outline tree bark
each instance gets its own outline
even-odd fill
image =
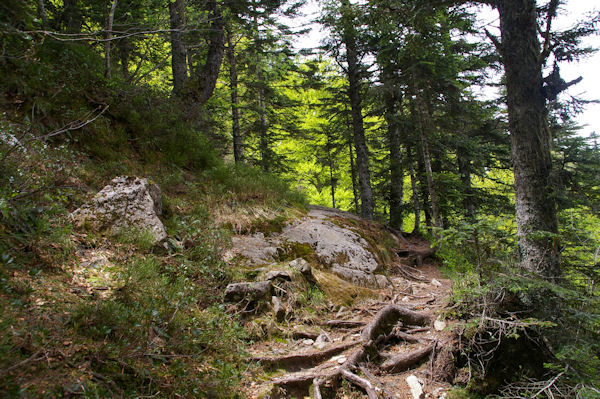
[[[185,27],[185,0],[169,1],[170,26],[171,30],[170,36],[171,46],[171,55],[173,82],[173,93],[177,96],[183,96],[188,82],[187,52],[183,40],[183,31]]]
[[[238,86],[238,82],[237,67],[235,55],[235,48],[232,43],[230,31],[228,32],[227,41],[227,53],[229,62],[230,76],[231,103],[232,113],[232,124],[233,146],[234,157],[235,163],[241,163],[243,160],[243,146],[240,128]]]
[[[555,234],[558,232],[555,201],[552,194],[551,171],[550,138],[546,118],[547,114],[543,88],[541,48],[538,38],[536,4],[536,0],[506,0],[496,3],[499,11],[502,40],[502,57],[505,69],[509,126],[511,134],[512,154],[515,183],[517,232],[521,267],[552,280],[560,276],[559,259],[559,245]]]
[[[365,136],[363,121],[360,88],[360,80],[358,60],[358,54],[356,44],[356,37],[353,24],[353,19],[351,10],[349,0],[342,0],[341,13],[342,11],[343,35],[343,41],[346,48],[346,60],[348,65],[349,95],[350,100],[352,117],[354,142],[356,151],[361,203],[361,216],[367,219],[373,220],[373,212],[374,204],[370,180],[369,159],[368,151]]]
[[[220,70],[224,54],[225,42],[224,21],[219,8],[218,4],[216,0],[207,0],[207,10],[209,11],[211,22],[209,40],[209,46],[205,63],[199,70],[196,77],[198,80],[198,88],[195,92],[195,98],[199,105],[204,105],[214,93]]]
[[[390,155],[390,188],[389,197],[390,214],[389,223],[392,228],[402,231],[403,213],[402,214],[403,188],[404,179],[402,165],[402,157],[400,124],[398,118],[401,111],[402,103],[402,95],[394,82],[393,75],[389,67],[384,67],[382,73],[382,83],[386,89],[385,94],[385,119],[387,124],[388,138],[388,143]]]
[[[399,94],[395,87],[391,87],[389,93],[387,93],[385,101],[386,105],[386,110],[385,117],[387,124],[389,152],[390,152],[390,197],[389,201],[390,211],[390,216],[389,223],[392,228],[402,231],[403,215],[402,210],[404,177],[402,166],[402,156],[400,126],[398,119],[398,109],[401,105],[401,99]],[[389,86],[394,84],[388,81]]]

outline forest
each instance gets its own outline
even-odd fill
[[[499,398],[600,398],[600,136],[583,134],[576,118],[591,101],[573,94],[587,79],[564,80],[560,68],[590,57],[597,50],[584,44],[600,33],[600,11],[578,16],[569,29],[555,28],[555,21],[569,12],[568,1],[557,0],[318,0],[315,21],[298,27],[307,0],[1,0],[0,15],[0,392],[7,397],[180,397]],[[108,188],[132,181],[147,186],[156,213],[134,218],[155,224],[146,229],[130,221],[114,230],[76,219]],[[374,259],[365,281],[347,275],[354,251],[322,255],[327,238],[299,242],[296,227],[310,219],[310,228],[360,238]],[[288,358],[279,350],[326,337],[332,346]],[[412,365],[400,371],[390,341],[418,346],[403,359]],[[300,49],[297,42],[312,27],[321,31],[319,45]],[[250,245],[270,251],[262,264],[245,252]],[[321,361],[343,355],[338,372]],[[415,393],[408,380],[417,375],[425,392]],[[109,212],[136,212],[127,200]],[[484,25],[479,13],[485,9],[498,18]],[[257,293],[259,284],[268,281],[269,293]],[[345,341],[362,333],[361,343]],[[414,288],[428,282],[432,291]],[[435,339],[425,335],[431,323]]]

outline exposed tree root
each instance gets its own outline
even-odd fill
[[[366,379],[362,378],[355,374],[343,368],[340,373],[342,377],[343,377],[352,383],[364,389],[370,399],[377,399],[378,397],[376,389],[371,382]]]
[[[366,327],[362,330],[362,337],[363,343],[366,343],[374,341],[381,335],[388,335],[399,321],[409,325],[416,325],[423,326],[431,323],[431,319],[428,315],[410,310],[396,305],[388,305],[380,311]]]
[[[291,371],[314,367],[320,363],[352,347],[356,346],[359,342],[351,342],[334,346],[322,351],[313,351],[304,353],[292,354],[281,356],[258,357],[251,359],[261,363],[268,368],[282,368]]]
[[[365,321],[358,321],[336,320],[328,320],[324,325],[329,327],[336,328],[352,328],[361,327],[365,325]]]
[[[433,351],[434,344],[431,344],[424,347],[409,353],[404,353],[393,357],[387,360],[380,366],[382,370],[389,372],[396,373],[404,371],[410,368],[421,361]]]

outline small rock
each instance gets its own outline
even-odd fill
[[[434,323],[434,329],[437,331],[443,331],[446,327],[447,326],[446,322],[441,319],[437,319]]]
[[[277,296],[272,296],[272,303],[274,315],[277,322],[281,322],[285,319],[286,311],[285,307],[281,301]]]
[[[408,385],[410,389],[413,399],[421,399],[424,397],[424,393],[420,382],[418,378],[414,375],[410,375],[410,376],[406,378],[406,382]]]
[[[338,355],[333,357],[329,360],[332,362],[335,362],[339,364],[343,364],[348,359],[343,355]]]
[[[229,284],[226,288],[224,298],[226,302],[238,302],[244,299],[254,301],[268,297],[271,291],[271,283],[268,281],[263,281],[261,282],[245,282]]]
[[[436,279],[432,279],[431,282],[431,284],[437,287],[439,287],[443,285]]]
[[[279,279],[280,280],[291,281],[291,276],[288,272],[277,270],[273,270],[269,272],[265,275],[265,280],[271,281]]]
[[[313,345],[315,341],[312,339],[306,339],[302,341],[303,345],[307,346],[311,346]]]
[[[323,333],[319,335],[315,341],[314,346],[318,348],[319,349],[323,349],[327,344],[331,342],[331,339],[327,334]]]

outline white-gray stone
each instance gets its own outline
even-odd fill
[[[71,213],[70,218],[77,227],[88,226],[96,230],[107,230],[114,234],[125,227],[141,231],[149,231],[157,242],[163,241],[167,236],[164,226],[158,217],[162,212],[161,192],[159,188],[144,178],[119,176],[115,178],[93,197],[91,201]]]
[[[408,385],[410,389],[413,399],[422,399],[424,396],[424,394],[421,383],[420,383],[418,378],[414,375],[410,375],[410,376],[406,378],[406,382]]]
[[[441,319],[438,319],[434,321],[434,329],[437,331],[443,331],[446,327],[446,323],[445,321]]]
[[[366,240],[349,228],[339,226],[332,221],[331,217],[350,218],[349,214],[335,210],[319,207],[313,207],[306,218],[284,228],[282,235],[287,241],[307,244],[314,248],[315,253],[323,264],[330,267],[332,272],[345,279],[358,285],[374,287],[386,287],[389,283],[385,276],[380,276],[373,274],[381,267]]]

